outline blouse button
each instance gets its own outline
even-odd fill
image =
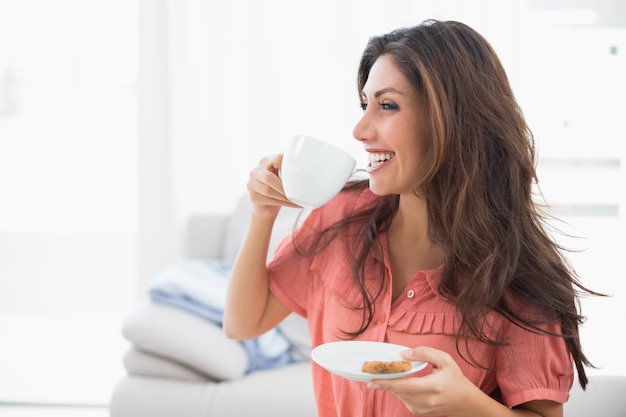
[[[411,299],[412,298],[416,295],[415,294],[414,290],[410,289],[412,290],[408,290],[407,294],[407,298]]]
[[[386,320],[386,316],[384,315],[380,317],[379,322],[380,324],[384,324]]]

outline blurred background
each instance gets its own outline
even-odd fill
[[[0,0],[0,415],[24,415],[29,405],[49,414],[64,407],[92,409],[104,415],[114,385],[124,374],[121,359],[127,347],[120,333],[123,319],[144,297],[146,286],[157,271],[183,255],[185,227],[193,213],[229,213],[244,192],[249,171],[267,154],[279,152],[292,133],[306,133],[330,140],[354,153],[361,166],[366,164],[362,149],[350,134],[361,113],[355,88],[358,60],[368,37],[430,18],[464,21],[482,33],[497,50],[536,138],[540,189],[553,211],[565,221],[556,227],[577,238],[556,235],[561,242],[575,251],[567,255],[587,286],[613,295],[610,299],[583,299],[583,313],[589,317],[582,334],[587,353],[600,368],[590,373],[626,374],[626,363],[617,333],[626,314],[626,273],[619,262],[626,252],[626,0],[389,0],[211,1],[175,0]]]

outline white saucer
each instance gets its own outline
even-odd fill
[[[404,377],[423,369],[428,364],[425,362],[412,362],[412,366],[410,370],[398,373],[380,374],[373,374],[360,371],[364,361],[395,361],[402,360],[400,352],[410,348],[400,345],[379,342],[363,341],[340,341],[338,342],[332,342],[320,345],[313,349],[311,356],[312,360],[330,372],[348,379],[359,381],[369,381],[375,379],[394,379]]]

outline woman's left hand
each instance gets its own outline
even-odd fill
[[[467,410],[468,401],[474,396],[483,394],[474,384],[465,377],[456,362],[448,353],[429,347],[418,347],[401,353],[404,359],[412,361],[424,361],[432,364],[432,373],[422,377],[412,377],[390,380],[374,380],[369,383],[368,387],[388,391],[396,395],[412,413],[424,416],[452,416],[461,414]]]

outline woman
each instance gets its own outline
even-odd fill
[[[347,380],[312,365],[319,416],[528,416],[561,417],[576,370],[582,387],[587,383],[584,366],[591,365],[581,350],[578,328],[583,318],[577,311],[577,292],[586,292],[561,256],[558,246],[543,229],[543,219],[532,199],[531,185],[535,179],[533,141],[499,60],[487,41],[466,25],[456,22],[427,21],[420,25],[371,39],[362,55],[358,75],[358,91],[364,114],[352,132],[369,156],[369,180],[350,184],[328,204],[312,212],[295,234],[284,240],[269,265],[265,261],[273,223],[281,206],[294,206],[285,197],[278,175],[282,155],[268,156],[252,171],[248,185],[253,211],[249,231],[235,264],[229,288],[224,327],[229,338],[249,339],[274,327],[293,310],[308,319],[313,346],[345,339],[380,341],[415,347],[402,353],[406,360],[429,362],[428,369],[411,377],[395,380],[375,380],[367,384]]]

